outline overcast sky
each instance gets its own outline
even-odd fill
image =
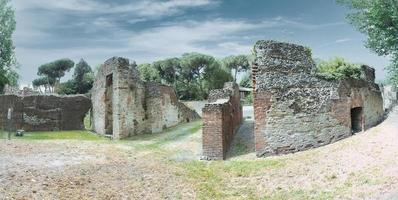
[[[17,57],[20,64],[21,84],[26,85],[36,78],[37,66],[61,58],[71,58],[76,62],[81,58],[85,59],[91,66],[96,66],[112,56],[119,56],[126,57],[139,63],[150,62],[163,58],[179,56],[186,52],[197,52],[210,54],[219,58],[229,55],[238,54],[249,54],[256,40],[269,39],[298,43],[312,48],[314,57],[324,59],[340,56],[354,62],[366,63],[376,68],[378,80],[384,79],[386,73],[383,69],[389,63],[387,58],[379,57],[365,48],[363,44],[365,37],[346,22],[345,16],[348,11],[333,0],[176,0],[115,0],[111,1],[103,0],[12,0],[16,11],[17,29],[14,35]]]

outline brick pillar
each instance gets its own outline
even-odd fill
[[[203,122],[203,135],[202,139],[203,151],[203,159],[210,160],[222,160],[225,158],[224,151],[225,153],[224,147],[224,143],[225,145],[223,134],[223,104],[207,104],[203,110],[203,116],[202,114]]]

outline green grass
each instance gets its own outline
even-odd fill
[[[172,142],[178,141],[198,132],[202,126],[202,121],[199,120],[197,121],[181,125],[167,129],[163,133],[148,134],[133,136],[126,139],[124,141],[130,142],[130,143],[134,141],[134,145],[140,149],[151,150],[162,150],[162,146]]]
[[[247,188],[236,190],[232,190],[226,187],[226,182],[237,177],[249,177],[255,175],[259,175],[267,170],[279,168],[285,166],[285,161],[281,159],[264,159],[266,160],[250,161],[213,161],[209,162],[201,161],[192,161],[184,162],[180,164],[186,171],[188,180],[194,184],[199,199],[224,199],[239,196],[245,199],[258,199],[258,198],[252,188]]]
[[[12,139],[16,139],[35,140],[87,140],[91,141],[96,140],[103,140],[103,138],[92,133],[88,131],[78,130],[74,131],[66,131],[46,132],[26,132],[23,137],[15,137],[13,134]],[[8,137],[6,132],[2,131],[0,131],[0,138],[6,139]]]

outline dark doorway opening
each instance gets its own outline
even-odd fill
[[[109,74],[111,75],[106,76],[106,81],[105,100],[105,134],[110,135],[114,134],[113,133],[113,90],[113,74]]]
[[[363,127],[362,118],[363,112],[362,107],[358,107],[351,109],[351,121],[352,133],[354,133],[361,132]]]

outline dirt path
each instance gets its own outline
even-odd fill
[[[251,199],[398,199],[398,108],[383,123],[365,132],[330,145],[307,151],[278,157],[256,158],[249,141],[254,138],[246,133],[252,129],[252,122],[246,121],[233,142],[236,146],[231,156],[227,161],[219,162],[198,161],[200,155],[201,139],[200,121],[188,124],[161,134],[138,137],[128,141],[115,142],[107,140],[97,141],[63,140],[0,140],[0,199]]]

